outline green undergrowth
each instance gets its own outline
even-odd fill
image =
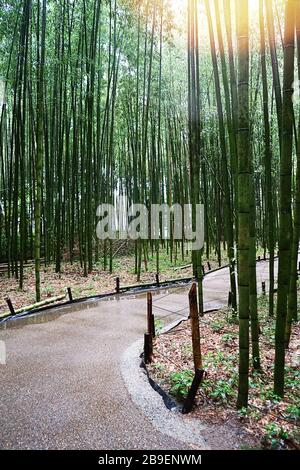
[[[205,351],[206,342],[209,342],[209,337],[202,338],[203,354],[203,362],[206,373],[199,392],[199,398],[206,396],[205,400],[215,406],[229,410],[237,416],[247,425],[255,423],[260,427],[262,446],[273,449],[284,448],[287,442],[299,442],[300,418],[300,368],[287,362],[285,370],[285,396],[283,401],[273,393],[273,380],[274,370],[273,361],[275,334],[275,319],[268,316],[268,296],[261,296],[258,300],[258,310],[261,330],[260,343],[262,362],[262,367],[260,371],[250,368],[249,383],[249,406],[247,410],[236,412],[236,404],[238,384],[238,329],[237,320],[227,308],[217,314],[207,315],[205,319],[208,324],[217,346],[214,350]],[[194,377],[191,341],[190,337],[183,339],[181,335],[177,345],[172,348],[179,348],[181,360],[184,365],[181,370],[170,370],[167,364],[155,364],[156,370],[160,369],[158,376],[168,389],[169,393],[182,402],[186,397]],[[299,326],[299,322],[293,326]]]

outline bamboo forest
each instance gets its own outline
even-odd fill
[[[116,450],[185,449],[194,459],[200,450],[300,450],[300,325],[299,321],[300,225],[300,0],[0,0],[0,373],[2,390],[0,401],[0,449],[109,449]],[[141,360],[151,384],[146,381],[140,367]]]

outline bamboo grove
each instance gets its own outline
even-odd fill
[[[1,80],[0,163],[0,261],[8,263],[8,275],[18,278],[21,290],[24,283],[24,263],[29,259],[35,259],[36,297],[40,300],[40,271],[42,262],[60,272],[63,260],[71,263],[79,259],[84,275],[88,276],[96,264],[113,272],[113,248],[111,240],[100,244],[95,235],[96,210],[99,203],[113,203],[117,194],[126,194],[130,202],[149,204],[203,203],[205,211],[205,246],[203,251],[187,253],[184,240],[136,241],[134,252],[137,279],[146,267],[149,253],[155,253],[157,273],[160,269],[160,250],[167,248],[171,258],[192,256],[195,275],[198,281],[199,306],[202,313],[202,257],[216,255],[221,265],[221,249],[226,249],[229,264],[233,315],[238,313],[240,328],[239,407],[248,406],[249,368],[260,369],[259,319],[257,308],[256,260],[258,251],[269,258],[269,313],[276,323],[276,353],[274,369],[274,392],[281,397],[284,393],[284,360],[293,322],[297,317],[297,267],[300,227],[300,122],[298,101],[300,73],[300,0],[189,0],[180,2],[185,20],[176,18],[176,9],[170,0],[13,0],[0,2],[0,76]],[[279,257],[278,284],[274,266],[277,253]]]

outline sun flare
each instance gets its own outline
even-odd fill
[[[188,0],[170,0],[175,16],[181,16],[185,9],[186,11]],[[248,0],[249,7],[249,11],[253,13],[257,12],[259,8],[259,0]],[[198,4],[200,8],[202,3],[203,5],[203,0],[198,0]],[[212,2],[213,4],[213,0],[211,0]]]

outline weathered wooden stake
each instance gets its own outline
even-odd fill
[[[5,300],[8,306],[11,313],[11,315],[16,315],[16,313],[12,303],[9,297],[5,297]]]
[[[145,364],[147,364],[151,363],[151,358],[152,354],[151,353],[151,349],[150,342],[152,338],[151,337],[149,333],[145,333],[144,336],[144,360]]]
[[[211,265],[209,261],[207,262],[208,268],[209,272],[211,269]]]
[[[147,331],[153,338],[153,315],[152,310],[153,312],[152,299],[152,294],[153,293],[149,292],[147,294]]]
[[[202,369],[202,363],[201,350],[200,337],[199,316],[197,298],[197,286],[194,282],[189,293],[189,297],[190,315],[192,335],[193,355],[194,361],[195,371],[198,369]]]
[[[232,292],[230,291],[228,295],[228,307],[232,307]]]
[[[71,302],[73,302],[73,300],[72,291],[70,287],[67,288],[67,290],[70,303]]]
[[[120,279],[118,276],[116,279],[116,293],[120,293]]]
[[[152,334],[154,339],[156,337],[155,324],[155,317],[153,313],[152,316]]]
[[[157,272],[156,277],[156,283],[158,287],[160,286],[159,275]]]
[[[197,369],[195,373],[194,379],[190,389],[188,393],[188,395],[185,401],[182,409],[182,413],[185,414],[189,413],[192,409],[195,401],[195,397],[202,380],[204,374],[204,370],[200,369]]]
[[[262,282],[262,292],[264,296],[266,293],[266,282]]]

